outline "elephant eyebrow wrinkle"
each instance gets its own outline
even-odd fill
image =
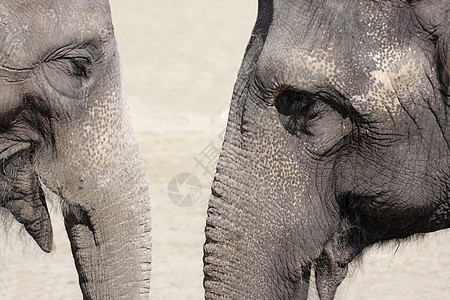
[[[31,73],[34,68],[19,68],[9,67],[1,64],[0,69],[0,78],[5,80],[8,82],[19,82],[24,81],[28,79]]]

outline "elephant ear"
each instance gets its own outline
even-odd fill
[[[0,205],[8,210],[14,216],[17,221],[21,223],[43,251],[48,252],[52,251],[52,244],[53,236],[50,218],[43,191],[41,187],[37,174],[33,171],[31,161],[31,156],[28,149],[14,154],[6,159],[2,159],[0,167],[0,185],[1,190]]]

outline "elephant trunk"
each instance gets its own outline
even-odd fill
[[[205,231],[206,241],[204,248],[204,283],[206,299],[297,299],[302,295],[307,295],[312,261],[320,255],[321,249],[329,238],[329,219],[324,214],[324,209],[317,205],[317,195],[312,195],[306,192],[296,193],[295,189],[305,191],[301,182],[283,182],[278,190],[274,177],[268,165],[259,170],[267,177],[259,179],[248,171],[255,167],[256,158],[247,151],[241,151],[229,141],[225,141],[220,157],[208,207],[208,214]],[[319,217],[325,221],[322,227],[316,229],[313,224]],[[313,213],[308,213],[306,206],[314,207]],[[288,218],[293,214],[300,214],[299,219]],[[243,163],[238,163],[236,157],[242,158]],[[294,200],[298,200],[299,204],[295,207]],[[229,133],[228,140],[234,140]],[[317,235],[314,242],[313,234]],[[244,144],[249,147],[250,142]]]
[[[149,193],[142,160],[137,154],[128,160],[110,177],[98,183],[98,190],[86,195],[97,199],[90,199],[88,203],[96,203],[90,208],[65,203],[64,213],[66,229],[71,243],[72,250],[79,276],[79,281],[85,299],[147,299],[150,287],[151,255],[151,230]],[[80,181],[80,186],[87,183]]]
[[[245,235],[245,227],[235,223],[232,215],[236,216],[240,213],[242,222],[247,218],[243,216],[244,212],[229,204],[230,203],[219,194],[220,186],[216,181],[213,196],[209,199],[208,215],[205,232],[206,236],[206,241],[204,247],[204,277],[205,299],[272,299],[270,290],[272,285],[264,279],[263,274],[270,274],[272,271],[268,253],[266,249],[258,248],[262,245],[255,239],[253,242],[250,237]],[[256,216],[251,216],[251,212],[247,212],[249,219],[256,219]],[[251,227],[253,225],[246,223]]]

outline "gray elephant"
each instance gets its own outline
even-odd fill
[[[316,0],[312,1],[260,0],[257,20],[235,85],[224,142],[218,164],[208,208],[204,252],[204,283],[206,299],[307,299],[311,271],[314,270],[320,299],[333,299],[337,288],[346,275],[348,264],[362,253],[365,247],[388,240],[400,240],[415,234],[435,231],[450,227],[449,176],[450,153],[449,148],[450,1],[446,0],[407,0],[378,1]]]
[[[143,163],[131,126],[122,90],[120,63],[110,15],[109,3],[105,0],[93,1],[76,1],[66,0],[32,1],[13,0],[0,2],[0,84],[1,88],[0,123],[0,178],[1,192],[0,205],[15,217],[46,253],[52,251],[52,229],[43,187],[59,196],[84,299],[147,299],[149,292],[151,262],[150,207],[148,186]]]

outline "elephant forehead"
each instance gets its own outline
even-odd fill
[[[295,45],[283,45],[281,42],[271,43],[269,39],[264,47],[257,65],[257,77],[267,86],[272,87],[288,87],[301,90],[311,90],[315,87],[324,86],[331,80],[336,77],[339,71],[336,61],[329,51],[325,51],[321,49],[304,49]]]
[[[100,1],[96,3],[92,1],[1,1],[0,6],[0,65],[15,69],[29,68],[42,60],[53,51],[64,46],[82,44],[94,40],[105,40],[113,33],[108,3]]]
[[[280,2],[258,63],[257,75],[268,86],[279,85],[305,91],[313,92],[331,88],[348,97],[357,110],[366,113],[372,110],[388,110],[391,114],[402,109],[398,99],[406,98],[420,89],[430,88],[425,73],[431,73],[428,61],[421,47],[421,41],[412,35],[408,24],[397,24],[392,21],[392,16],[402,16],[401,20],[408,20],[406,8],[397,8],[368,5],[363,7],[339,5],[330,6],[331,1],[313,11],[311,3],[308,9],[292,3],[288,8],[289,1]],[[354,17],[352,18],[341,16],[344,12]],[[307,20],[308,16],[316,19]]]
[[[405,101],[412,102],[411,96],[416,95],[425,95],[430,88],[428,79],[426,77],[425,67],[423,62],[425,58],[420,50],[411,49],[402,55],[392,54],[392,58],[385,60],[380,60],[377,67],[367,72],[368,76],[360,85],[364,88],[358,91],[351,86],[347,87],[353,107],[357,110],[366,113],[369,111],[388,111],[391,115],[397,115],[403,111]]]

